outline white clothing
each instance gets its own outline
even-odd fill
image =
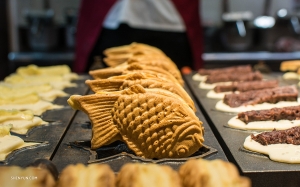
[[[125,23],[133,28],[142,29],[148,29],[164,31],[173,31],[182,32],[186,30],[184,23],[181,17],[176,8],[170,0],[118,0],[113,6],[106,17],[103,24],[104,28],[111,29],[117,29],[120,23]]]

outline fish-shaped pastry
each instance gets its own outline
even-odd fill
[[[68,104],[74,109],[80,110],[86,113],[90,118],[92,125],[92,134],[91,145],[92,149],[96,149],[104,145],[106,145],[118,140],[124,141],[131,150],[138,156],[148,158],[178,158],[187,157],[193,154],[203,146],[204,139],[203,135],[204,129],[201,122],[190,107],[177,95],[171,92],[161,89],[146,89],[139,85],[134,85],[129,88],[121,91],[111,92],[105,92],[82,96],[78,95],[72,95],[68,100]]]
[[[164,52],[159,49],[159,48],[149,45],[146,44],[133,42],[132,44],[114,47],[109,48],[105,50],[104,51],[103,53],[107,56],[112,56],[124,54],[130,54],[141,51],[146,52],[144,51],[151,53],[164,55]]]
[[[159,67],[167,71],[173,75],[176,79],[181,80],[182,80],[182,77],[180,72],[177,66],[169,57],[160,55],[151,55],[140,52],[141,53],[134,54],[129,58],[121,60],[120,61],[119,56],[115,57],[106,58],[105,57],[103,61],[109,66],[111,67],[120,66],[122,63],[122,66],[127,66],[134,63],[143,64],[149,66],[155,67]]]
[[[114,76],[113,79],[105,79],[87,80],[85,83],[90,87],[92,91],[96,92],[107,91],[118,91],[123,90],[133,85],[138,84],[142,85],[145,88],[158,88],[162,89],[167,90],[178,95],[195,111],[196,111],[196,109],[193,101],[188,94],[179,83],[169,82],[164,81],[156,77],[152,76],[152,77],[142,73],[134,73],[130,74],[126,75],[128,76],[121,75],[123,76]]]
[[[120,64],[122,65],[118,66],[111,68],[106,68],[94,70],[89,71],[89,74],[95,79],[103,79],[108,78],[112,76],[115,76],[129,73],[130,72],[144,72],[155,75],[159,77],[163,77],[164,79],[168,79],[173,82],[177,82],[181,85],[184,85],[184,81],[181,79],[180,78],[178,79],[173,75],[167,71],[159,67],[148,66],[148,65],[136,63],[133,63],[129,65],[125,64]]]

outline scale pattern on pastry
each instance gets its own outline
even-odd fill
[[[122,91],[112,92],[105,92],[89,95],[82,96],[74,95],[68,99],[68,103],[72,108],[84,111],[89,117],[92,123],[92,149],[96,149],[102,146],[113,142],[117,140],[121,140],[125,142],[131,150],[133,150],[137,156],[148,158],[174,158],[187,157],[193,154],[202,146],[204,141],[203,134],[204,129],[201,122],[192,110],[181,97],[171,92],[160,89],[146,89],[139,85],[134,85],[129,88]]]

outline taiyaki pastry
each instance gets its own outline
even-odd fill
[[[55,187],[56,185],[55,179],[53,177],[50,172],[46,169],[34,167],[28,167],[24,168],[17,166],[1,166],[0,169],[0,186],[3,187]]]
[[[40,117],[34,116],[32,111],[28,110],[24,111],[12,110],[2,110],[4,109],[0,110],[0,125],[7,125],[12,124],[11,132],[17,133],[20,134],[26,134],[28,130],[36,126],[45,125],[49,124],[48,123],[48,122],[42,120]]]
[[[148,66],[157,67],[161,68],[167,71],[171,74],[178,80],[183,81],[181,74],[181,73],[176,65],[173,61],[169,60],[160,59],[144,60],[129,59],[126,63],[128,65],[137,63],[140,64],[144,64]]]
[[[12,127],[12,125],[0,125],[0,162],[2,159],[2,161],[6,159],[7,155],[8,155],[13,151],[24,147],[31,146],[39,144],[40,143],[29,143],[25,142],[19,137],[10,135],[10,131]]]
[[[175,82],[176,83],[170,82],[166,82],[160,79],[154,77],[150,78],[144,74],[140,73],[134,73],[124,79],[120,79],[124,77],[116,76],[115,75],[114,79],[105,79],[87,80],[86,83],[90,87],[92,91],[96,92],[107,91],[119,91],[129,87],[136,84],[140,84],[141,85],[145,88],[158,88],[162,89],[167,90],[178,95],[187,102],[190,107],[195,111],[196,111],[196,109],[193,101],[187,93],[183,88],[182,86]],[[121,77],[118,80],[117,77]]]
[[[135,54],[133,57],[129,58],[121,64],[113,66],[109,65],[107,66],[114,67],[123,67],[134,63],[143,64],[149,66],[155,67],[159,67],[167,71],[173,75],[174,75],[176,79],[181,80],[182,80],[182,77],[180,71],[179,71],[177,66],[170,58],[166,56],[156,55],[146,55],[142,53],[143,54],[138,53],[140,54]],[[108,58],[104,58],[104,60],[107,64],[111,64],[111,61],[114,61],[114,59]],[[112,64],[116,64],[115,62]]]
[[[211,160],[197,159],[190,159],[180,167],[178,172],[182,182],[182,187],[251,187],[251,181],[248,177],[240,176],[239,172],[235,165],[229,162],[219,159]]]
[[[221,85],[229,85],[233,83],[231,82],[237,82],[256,81],[261,81],[263,78],[262,74],[258,71],[254,71],[256,72],[244,73],[239,73],[241,72],[236,73],[232,73],[214,74],[208,75],[206,79],[199,84],[199,88],[204,89],[214,89],[216,86]]]
[[[171,61],[169,57],[162,53],[154,53],[150,51],[145,51],[139,50],[137,51],[133,51],[133,52],[115,55],[110,55],[105,57],[103,60],[106,64],[107,65],[110,67],[118,66],[119,65],[134,59],[135,60],[139,61],[150,60],[161,60],[170,62],[175,63]]]
[[[241,112],[236,116],[232,118],[228,121],[228,125],[231,127],[239,129],[252,130],[274,130],[272,129],[282,130],[290,128],[296,126],[300,126],[300,105],[296,106],[287,107],[279,108],[274,108],[266,110],[254,110],[245,112]]]
[[[68,100],[69,105],[74,109],[80,110],[86,113],[91,121],[92,125],[92,138],[91,143],[92,149],[96,149],[104,145],[106,145],[118,140],[124,141],[131,150],[138,156],[146,158],[175,158],[188,157],[197,151],[203,144],[204,140],[203,135],[204,129],[201,122],[193,111],[181,97],[171,92],[161,89],[146,89],[139,85],[134,85],[129,88],[121,91],[111,92],[99,92],[95,94],[82,96],[76,95],[72,95]]]
[[[300,78],[300,61],[298,60],[288,60],[290,61],[285,61],[281,62],[280,66],[280,70],[283,72],[286,72],[283,75],[283,79],[289,80],[290,79],[294,79],[299,80]]]
[[[101,187],[115,187],[115,175],[109,165],[105,164],[90,164],[86,166],[80,163],[79,163],[75,165],[69,165],[65,168],[63,170],[61,173],[56,187]]]
[[[259,81],[255,81],[239,82],[232,82],[231,84],[227,85],[218,85],[214,87],[214,89],[209,91],[206,96],[209,98],[216,99],[223,99],[226,93],[227,94],[234,93],[238,93],[247,91],[252,90],[257,90],[269,88],[274,88],[279,86],[278,81],[279,80],[263,80]]]
[[[23,97],[27,95],[36,93],[42,100],[53,102],[57,97],[63,97],[68,96],[68,94],[61,90],[55,89],[51,85],[46,83],[46,84],[35,85],[27,86],[16,86],[0,85],[0,91],[3,97],[3,95],[5,95],[11,97]]]
[[[253,72],[251,65],[236,65],[238,66],[234,66],[219,68],[209,69],[203,68],[199,69],[195,75],[193,75],[192,79],[196,81],[205,81],[208,75],[215,74],[224,74],[240,72],[243,73],[248,73]]]
[[[133,42],[134,43],[128,44],[130,45],[125,45],[121,46],[113,47],[107,49],[103,52],[106,56],[110,56],[124,54],[139,52],[139,51],[143,52],[147,51],[150,52],[164,55],[164,52],[163,52],[159,49],[156,47],[149,45],[146,44]]]
[[[184,82],[185,81],[176,79],[172,74],[162,68],[149,66],[136,63],[134,63],[132,64],[120,67],[108,68],[101,69],[89,71],[89,74],[95,79],[103,79],[108,78],[112,76],[115,76],[129,73],[130,72],[143,72],[155,75],[159,77],[161,77],[165,79],[168,79],[173,82],[177,82],[182,85],[184,85]]]
[[[12,109],[19,110],[30,110],[32,111],[34,115],[40,115],[47,110],[58,109],[64,107],[62,106],[53,104],[53,103],[47,101],[41,100],[41,99],[37,94],[33,93],[34,94],[29,94],[25,96],[21,97],[17,97],[11,96],[13,97],[6,96],[2,97],[1,95],[0,98],[0,110],[14,110]]]
[[[244,145],[243,143],[244,148],[254,152],[260,153],[266,155],[268,155],[271,160],[279,162],[289,163],[293,164],[294,163],[300,164],[300,154],[299,156],[300,148],[300,140],[299,136],[300,132],[300,127],[294,127],[284,130],[276,130],[259,133],[248,136],[245,140]]]
[[[27,86],[37,85],[44,84],[50,84],[53,88],[61,90],[68,87],[74,87],[78,86],[76,84],[71,82],[67,76],[67,78],[62,76],[56,75],[27,75],[11,74],[4,79],[4,82],[0,83],[0,85],[4,85],[13,87],[22,86],[20,87]]]
[[[288,60],[290,61],[285,61],[281,62],[280,67],[280,71],[285,72],[291,71],[293,72],[297,72],[300,67],[300,60]]]
[[[131,163],[128,163],[123,166],[122,167],[116,178],[116,187],[181,187],[181,182],[178,173],[169,166],[165,165],[151,164]]]
[[[290,106],[295,106],[299,105],[298,96],[298,89],[294,86],[282,86],[277,88],[258,90],[253,90],[236,94],[237,93],[229,94],[225,94],[223,100],[217,102],[216,107],[217,110],[228,112],[243,112],[253,110],[261,110],[275,108],[275,107],[280,108]]]

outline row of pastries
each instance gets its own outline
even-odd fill
[[[0,183],[1,187],[15,187],[19,186],[28,187],[83,187],[95,187],[99,186],[104,187],[201,187],[222,187],[226,186],[235,187],[247,187],[251,186],[251,181],[246,177],[240,176],[236,167],[231,163],[218,159],[210,161],[202,159],[191,159],[185,163],[176,171],[167,165],[163,165],[144,163],[128,163],[122,166],[122,167],[118,173],[114,173],[110,166],[107,164],[94,164],[84,165],[80,163],[69,165],[57,176],[51,167],[47,167],[39,162],[39,166],[32,166],[24,168],[16,166],[8,166],[0,167]]]

